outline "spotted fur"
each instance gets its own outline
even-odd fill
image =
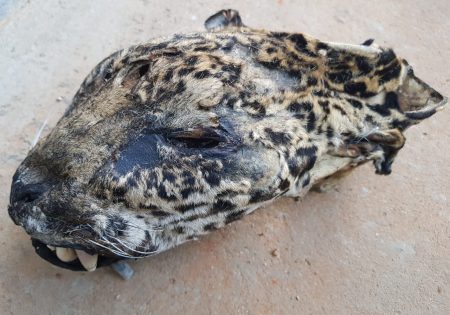
[[[264,204],[282,196],[299,197],[333,175],[339,175],[367,161],[373,161],[378,174],[390,174],[393,160],[406,141],[402,131],[433,114],[445,104],[445,98],[414,76],[411,66],[390,49],[377,47],[370,39],[361,45],[339,44],[321,41],[300,33],[272,32],[245,27],[236,11],[221,11],[205,22],[209,31],[154,40],[114,53],[96,66],[82,84],[67,111],[50,134],[34,147],[14,175],[9,212],[13,220],[35,238],[47,244],[80,248],[107,256],[140,257],[161,252],[239,219]]]

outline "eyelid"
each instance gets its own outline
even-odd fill
[[[221,134],[221,132],[217,129],[212,128],[208,127],[197,127],[183,130],[173,131],[167,134],[167,138],[173,140],[184,143],[187,147],[198,148],[210,148],[215,147],[223,143],[227,142],[227,138]]]

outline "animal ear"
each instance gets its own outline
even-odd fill
[[[209,17],[204,24],[206,29],[209,31],[224,29],[230,27],[240,27],[244,26],[238,11],[231,9],[222,10]]]
[[[376,131],[368,135],[367,138],[370,141],[379,144],[383,146],[389,146],[396,149],[401,149],[404,145],[406,140],[403,134],[400,130],[396,129],[389,129],[391,130],[381,131]]]
[[[371,46],[373,44],[374,40],[375,39],[368,39],[364,41],[361,45],[366,46]]]
[[[407,73],[403,80],[398,90],[398,101],[401,109],[405,115],[410,121],[413,124],[417,123],[431,116],[441,109],[443,109],[448,100],[447,98],[442,95],[420,79],[415,76],[414,72],[410,66],[407,66]]]
[[[382,155],[376,158],[373,162],[376,170],[376,174],[383,175],[389,175],[392,170],[391,168],[395,158],[400,149],[404,146],[406,140],[402,132],[398,129],[392,129],[384,131],[376,131],[367,136],[367,139],[374,144],[378,145],[382,150]]]

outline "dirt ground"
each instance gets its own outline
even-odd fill
[[[222,230],[157,256],[131,263],[137,274],[131,281],[123,281],[108,267],[93,273],[76,273],[56,268],[36,256],[25,233],[10,220],[7,213],[11,177],[42,126],[45,133],[54,125],[89,70],[105,56],[116,50],[154,37],[201,30],[204,19],[221,8],[238,8],[246,25],[277,30],[305,32],[324,40],[357,43],[373,37],[381,45],[391,46],[414,66],[416,74],[445,95],[450,96],[449,52],[450,48],[450,4],[449,0],[423,1],[343,1],[339,0],[315,1],[262,0],[258,1],[107,1],[6,0],[0,7],[0,209],[0,314],[450,314],[450,110],[446,110],[407,132],[407,143],[394,164],[392,176],[376,176],[371,166],[365,166],[343,180],[337,189],[325,194],[312,193],[300,202],[281,200]]]

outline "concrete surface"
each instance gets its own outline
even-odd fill
[[[371,166],[363,167],[342,182],[338,189],[326,194],[311,193],[301,203],[283,199],[218,232],[160,255],[133,263],[137,275],[130,282],[123,281],[108,268],[91,274],[70,272],[53,267],[36,256],[26,235],[10,221],[7,213],[10,179],[43,123],[47,122],[44,133],[57,121],[84,77],[97,62],[113,51],[160,35],[201,30],[204,19],[219,9],[231,7],[239,9],[246,24],[256,27],[305,32],[325,40],[359,43],[368,38],[375,38],[379,44],[395,47],[397,53],[407,58],[419,76],[444,94],[450,95],[449,51],[450,47],[450,1],[444,0],[432,1],[311,1],[266,0],[254,1],[160,1],[55,1],[33,0],[16,2],[3,0],[6,4],[0,7],[0,162],[0,243],[0,314],[371,314],[450,314],[450,126],[450,110],[446,110],[407,132],[408,141],[394,165],[393,175],[386,177],[376,176]]]

